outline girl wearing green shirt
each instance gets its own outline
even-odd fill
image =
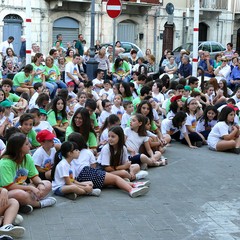
[[[133,98],[129,83],[123,82],[121,82],[119,86],[119,91],[123,98],[123,101],[131,101],[132,103],[133,99]]]
[[[95,131],[93,129],[91,122],[89,113],[87,109],[85,108],[81,108],[77,109],[72,118],[72,121],[69,127],[67,128],[66,133],[66,140],[72,132],[76,132],[81,133],[89,148],[95,153],[96,153],[97,145],[97,139]]]

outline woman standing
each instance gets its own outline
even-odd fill
[[[99,69],[100,69],[104,71],[104,81],[106,78],[108,73],[109,74],[111,72],[109,59],[108,58],[106,55],[106,49],[107,48],[103,47],[97,52],[99,53],[95,55],[95,59],[98,63],[99,61],[98,68]]]

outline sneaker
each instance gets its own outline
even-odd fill
[[[65,194],[64,197],[68,198],[66,199],[75,200],[77,198],[77,194],[75,193],[68,193],[70,194]]]
[[[23,236],[25,232],[25,228],[18,226],[14,226],[11,224],[7,224],[9,225],[5,225],[1,227],[0,228],[0,235],[2,234],[6,234],[12,237],[14,237],[18,238]]]
[[[29,214],[33,211],[33,207],[30,205],[23,205],[19,207],[19,211],[20,213]]]
[[[14,239],[10,236],[6,235],[1,235],[0,238],[0,240],[12,240]]]
[[[146,181],[144,182],[136,182],[131,186],[134,188],[149,187],[151,182],[150,181]]]
[[[148,176],[148,172],[146,171],[140,170],[136,175],[136,180],[143,179],[147,177]]]
[[[23,217],[21,215],[17,214],[13,222],[13,225],[20,225],[23,221]]]
[[[97,189],[93,189],[91,193],[87,194],[90,196],[95,196],[99,197],[101,193],[101,189],[95,188]]]
[[[240,154],[240,148],[233,148],[235,149],[231,149],[230,152],[237,154]]]
[[[202,141],[197,141],[196,143],[196,147],[202,147],[203,143],[202,145]]]
[[[148,167],[147,163],[142,163],[140,167],[142,171],[143,170],[147,170],[148,168]]]
[[[133,198],[135,198],[139,196],[144,195],[149,191],[149,188],[147,187],[144,187],[140,188],[132,188],[132,189],[129,193],[129,195]]]
[[[40,207],[43,208],[47,207],[52,206],[56,203],[56,199],[52,197],[48,197],[42,200],[40,200]]]

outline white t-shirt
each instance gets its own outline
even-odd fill
[[[106,112],[108,111],[103,110],[98,120],[99,126],[100,127],[103,125],[107,117],[111,115],[113,113],[109,112]]]
[[[54,191],[60,187],[64,186],[66,184],[65,181],[64,177],[69,177],[71,182],[73,182],[75,178],[75,172],[73,167],[72,164],[69,164],[66,159],[62,159],[57,165],[55,170],[54,179],[52,182],[52,190]]]
[[[92,82],[94,87],[94,91],[97,93],[99,93],[102,88],[96,86],[96,84],[103,84],[104,79],[103,81],[102,79],[100,80],[96,78],[92,80]]]
[[[162,105],[162,104],[164,100],[164,95],[161,93],[156,94],[152,92],[152,97],[157,99],[160,104]]]
[[[8,48],[12,48],[10,49],[14,50],[13,44],[12,43],[8,43],[7,39],[6,41],[2,42],[1,46],[0,47],[0,52],[2,52],[3,56],[4,56],[8,55],[6,53],[6,49]]]
[[[65,67],[65,83],[67,83],[74,80],[72,80],[72,79],[67,76],[67,73],[69,73],[77,80],[79,80],[78,75],[79,72],[78,65],[73,63],[74,62],[68,62]]]
[[[208,137],[207,142],[209,147],[216,149],[216,146],[219,141],[220,141],[223,136],[228,135],[231,131],[231,126],[227,125],[226,122],[222,121],[220,122],[218,122],[212,129]]]
[[[36,91],[31,98],[29,102],[29,109],[35,108],[36,106],[36,101],[39,95],[38,91],[37,93]]]
[[[124,129],[124,133],[127,138],[126,141],[125,145],[126,143],[127,148],[129,148],[133,149],[136,153],[136,155],[139,151],[139,149],[141,145],[149,140],[149,137],[147,136],[139,136],[139,134],[132,130],[130,129],[132,128],[128,127]]]
[[[196,115],[191,115],[187,113],[187,117],[185,125],[187,126],[191,126],[193,130],[197,130],[196,129],[197,122]],[[190,133],[187,129],[187,133],[189,134]]]
[[[240,98],[237,98],[236,93],[235,95],[231,97],[231,98],[235,100],[236,104],[239,102],[240,102]]]
[[[99,95],[100,97],[104,95],[104,93],[107,97],[111,95],[113,92],[112,88],[110,88],[107,92],[104,88],[99,91]]]
[[[103,166],[110,166],[110,149],[109,144],[106,144],[102,149],[99,156],[97,161],[99,161],[97,162]],[[121,158],[120,161],[119,165],[123,165],[124,164],[128,161],[128,156],[127,149],[124,145],[123,149],[123,153]]]
[[[217,120],[208,121],[208,126],[205,126],[205,120],[200,120],[197,122],[196,131],[198,132],[202,132],[206,130],[210,130],[216,125],[217,121]]]
[[[158,121],[160,118],[156,110],[157,109],[152,109],[153,113],[153,115],[154,121]]]
[[[39,125],[37,126],[33,126],[33,130],[37,133],[42,130],[47,130],[51,132],[53,131],[53,129],[49,122],[45,121],[40,121]]]
[[[122,115],[123,115],[125,111],[123,107],[124,106],[120,106],[120,108],[119,108],[114,105],[113,105],[111,110],[112,114],[116,114],[119,118],[121,120],[122,119]]]
[[[121,126],[124,130],[125,129],[130,121],[131,115],[129,115],[129,114],[125,112],[122,116],[121,122]]]
[[[41,146],[34,152],[33,157],[32,155],[35,165],[40,167],[46,170],[50,170],[52,166],[54,163],[54,158],[56,151],[55,147],[51,148],[51,151],[49,156],[45,150],[44,150],[42,146]]]
[[[76,105],[75,103],[74,110],[74,114],[75,112],[78,108],[79,108],[83,107],[84,109],[85,105],[80,105],[82,104],[78,103]]]
[[[0,156],[3,154],[6,148],[6,146],[2,140],[0,138]]]
[[[82,149],[80,152],[79,158],[78,159],[74,159],[71,163],[72,166],[75,172],[75,176],[78,176],[82,170],[85,166],[90,166],[92,164],[96,163],[96,159],[94,155],[90,150],[86,149]]]
[[[100,138],[100,142],[104,141],[108,141],[108,128],[104,129],[104,130],[101,135]]]
[[[186,133],[187,132],[186,127],[185,125],[179,128],[174,127],[171,119],[164,119],[161,123],[161,131],[163,135],[167,134],[172,135],[177,132],[179,131],[181,132],[180,137],[180,139],[183,139],[184,137],[184,133]]]

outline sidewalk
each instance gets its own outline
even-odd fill
[[[208,150],[206,146],[195,150],[174,142],[164,155],[168,158],[168,166],[149,169],[149,177],[151,184],[149,193],[145,196],[134,199],[130,198],[126,192],[112,188],[104,189],[100,197],[82,197],[74,201],[58,197],[56,206],[44,209],[35,210],[31,215],[24,215],[24,221],[23,225],[26,229],[26,233],[23,239],[30,240],[91,240],[95,239],[100,240],[181,240],[205,240],[209,239],[224,240],[240,239],[240,155],[229,153],[219,153]]]

